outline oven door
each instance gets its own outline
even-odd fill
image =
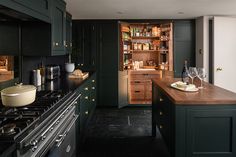
[[[76,128],[75,124],[76,120],[78,117],[78,115],[76,115],[71,121],[70,119],[68,124],[63,127],[63,129],[61,129],[56,139],[54,139],[50,145],[52,147],[47,148],[47,150],[43,153],[41,157],[75,157],[76,155]]]

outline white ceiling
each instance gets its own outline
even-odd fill
[[[236,16],[236,0],[65,0],[67,3],[67,9],[72,15],[74,19],[188,19],[195,18],[200,16],[209,15],[232,16]]]

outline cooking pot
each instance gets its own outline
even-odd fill
[[[22,84],[17,84],[14,86],[6,88],[1,91],[1,95],[2,103],[4,106],[13,107],[18,107],[25,106],[29,104],[30,104],[35,101],[36,93],[36,87],[32,85],[24,85],[21,83]]]

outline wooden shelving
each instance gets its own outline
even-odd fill
[[[148,24],[149,23],[127,23],[121,24],[121,34],[122,34],[121,38],[122,44],[120,45],[121,49],[121,61],[124,62],[119,65],[123,65],[120,70],[128,69],[132,69],[132,63],[135,61],[143,61],[144,65],[148,64],[150,60],[153,60],[154,65],[161,68],[165,67],[165,70],[173,71],[173,56],[172,27],[172,23],[168,23],[156,24],[152,23]],[[127,50],[127,46],[129,46],[129,50]],[[128,68],[127,65],[131,65]]]
[[[141,52],[160,52],[157,50],[131,50],[134,52],[138,52],[136,53]]]
[[[137,39],[159,39],[161,37],[157,36],[132,36],[132,40]]]

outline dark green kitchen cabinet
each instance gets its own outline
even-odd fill
[[[66,44],[66,4],[64,1],[60,0],[53,0],[53,5],[51,13],[52,23],[52,55],[62,55],[66,54],[65,48]]]
[[[99,30],[100,35],[99,36],[99,42],[98,69],[98,105],[101,106],[118,106],[118,53],[118,46],[119,48],[118,39],[118,22],[116,21],[105,21],[100,23]]]
[[[195,66],[195,22],[192,20],[177,20],[173,22],[174,32],[173,36],[174,48],[174,73],[175,77],[181,77],[182,67],[183,69],[184,60],[188,60],[188,66]]]
[[[5,6],[3,7],[9,8],[19,13],[23,13],[23,14],[27,15],[32,18],[42,20],[42,21],[50,23],[50,16],[51,0],[1,0],[0,3],[0,5]]]
[[[73,62],[75,62],[78,68],[82,69],[84,71],[95,71],[96,69],[97,75],[97,89],[98,93],[96,102],[100,106],[118,106],[118,22],[115,20],[73,20],[73,24],[72,28],[73,32],[72,39],[73,40],[72,57]]]
[[[1,22],[0,29],[0,54],[3,55],[19,55],[19,25],[13,22]]]
[[[189,105],[183,104],[175,104],[171,99],[162,89],[155,85],[153,85],[153,92],[152,121],[153,137],[156,133],[156,127],[158,127],[163,138],[169,150],[172,157],[232,157],[236,156],[236,104],[228,105],[215,104],[207,105],[202,105],[194,104]]]
[[[85,71],[95,71],[97,66],[97,60],[98,42],[98,38],[97,23],[93,21],[84,21],[74,20],[72,26],[73,33],[72,36],[72,45],[73,43],[72,50],[72,56],[73,62],[75,62],[78,68],[79,68]]]
[[[94,111],[97,104],[96,102],[97,98],[96,94],[97,92],[96,84],[97,80],[96,77],[96,73],[94,73],[80,86],[77,92],[80,96],[80,102],[79,109],[78,107],[80,117],[78,123],[77,131],[79,135],[78,140],[80,144],[83,142],[84,138],[84,133],[86,130],[87,125],[92,116]]]
[[[67,12],[66,15],[66,43],[65,48],[66,46],[66,52],[67,54],[71,54],[72,50],[72,15]]]
[[[21,22],[22,38],[22,54],[25,56],[49,56],[64,55],[68,53],[70,49],[70,44],[67,43],[67,37],[68,37],[68,41],[70,40],[71,32],[71,27],[66,28],[66,19],[65,2],[61,0],[53,0],[52,2],[51,13],[50,18],[51,16],[51,23],[47,23],[40,21],[27,21]],[[69,21],[70,16],[68,15],[67,21]],[[67,35],[67,30],[68,32],[68,36],[65,35]],[[65,48],[67,47],[68,49]]]

